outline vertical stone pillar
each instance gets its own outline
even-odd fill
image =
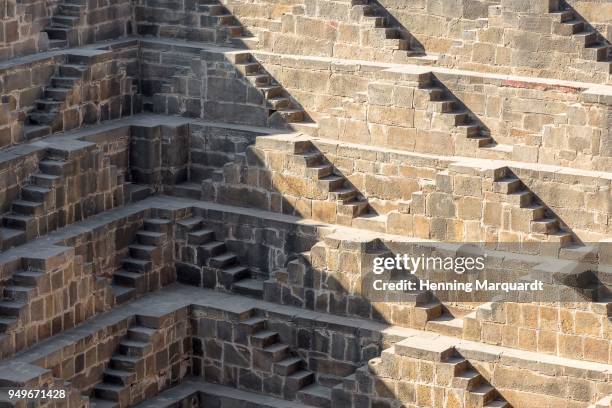
[[[161,126],[145,126],[140,125],[132,127],[129,151],[129,167],[130,179],[133,183],[150,185],[153,190],[157,191],[161,183],[161,170],[162,164],[161,155],[161,150],[162,130]]]

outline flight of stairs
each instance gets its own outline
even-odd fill
[[[145,369],[145,358],[152,350],[153,339],[157,329],[145,326],[140,321],[128,328],[127,335],[120,341],[117,353],[111,357],[108,367],[104,370],[102,382],[94,386],[89,400],[91,408],[123,408],[130,405],[130,388],[137,380],[138,373],[143,373]]]
[[[558,243],[563,247],[567,247],[573,243],[573,238],[571,234],[562,230],[559,219],[553,214],[543,205],[539,203],[535,195],[515,176],[507,172],[494,180],[494,191],[505,196],[507,202],[518,206],[523,211],[530,220],[529,229],[522,232],[540,235],[546,237],[548,242]],[[513,226],[514,231],[518,229]]]
[[[113,282],[111,287],[117,303],[122,303],[148,291],[151,284],[147,278],[147,273],[151,271],[160,261],[162,256],[161,252],[162,250],[161,246],[168,240],[172,224],[170,220],[151,218],[145,220],[142,229],[136,232],[136,237],[134,242],[128,246],[129,255],[122,260],[122,268],[117,271],[113,274]]]
[[[51,24],[43,30],[48,34],[49,41],[49,48],[52,50],[65,48],[69,46],[75,46],[79,45],[78,31],[76,30],[87,7],[87,0],[63,0],[58,6],[51,20]]]
[[[375,2],[368,0],[351,0],[352,9],[359,8],[359,13],[360,23],[370,28],[368,35],[373,42],[372,46],[383,44],[384,49],[401,50],[406,51],[407,54],[422,54],[422,51],[411,51],[410,42],[411,35],[405,29],[390,26],[389,18],[385,16],[383,11]]]
[[[200,17],[200,25],[204,27],[213,27],[224,32],[224,38],[232,42],[239,41],[244,35],[244,28],[236,18],[228,11],[226,7],[217,0],[199,0],[197,5],[199,13],[203,13]]]
[[[288,96],[281,85],[277,83],[261,64],[255,60],[252,53],[236,53],[232,55],[235,67],[240,73],[251,85],[261,92],[268,109],[268,125],[274,127],[279,127],[284,128],[291,127],[292,124],[306,121],[306,113],[303,109],[296,107],[294,103]]]
[[[290,400],[297,400],[307,405],[325,408],[330,407],[331,401],[331,389],[315,383],[315,374],[306,368],[306,361],[300,357],[293,354],[287,344],[282,343],[278,332],[268,329],[266,318],[255,316],[240,322],[242,330],[249,335],[249,341],[254,357],[254,369],[271,372],[284,378],[282,393],[284,398]]]
[[[38,286],[42,283],[44,276],[44,271],[31,269],[14,272],[8,284],[2,288],[2,298],[0,301],[0,336],[6,336],[8,332],[12,331],[18,327],[21,319],[28,318],[25,314],[30,300],[37,296],[40,290]]]
[[[83,80],[88,68],[86,57],[68,54],[66,63],[60,65],[57,74],[51,78],[51,85],[45,88],[42,98],[36,101],[36,107],[28,113],[23,129],[24,139],[29,140],[37,139],[49,135],[54,132],[64,130],[64,125],[61,112],[65,107],[66,102],[77,83]]]
[[[552,9],[549,15],[553,18],[555,34],[569,36],[581,47],[580,52],[581,58],[588,60],[606,64],[609,74],[612,63],[610,59],[610,45],[604,43],[597,32],[583,21],[579,19],[574,12],[561,6],[557,7],[556,11]]]
[[[263,297],[263,280],[253,278],[251,272],[248,267],[241,265],[237,255],[230,251],[224,242],[215,240],[214,230],[204,227],[202,217],[194,217],[193,219],[180,221],[184,225],[189,225],[189,230],[187,234],[187,245],[195,247],[198,254],[198,261],[200,265],[206,267],[203,285],[209,288],[216,288],[260,299]],[[206,272],[215,274],[213,277]],[[181,281],[180,273],[177,278]]]
[[[61,186],[65,176],[69,175],[75,163],[72,161],[52,156],[48,156],[39,162],[39,172],[31,176],[29,184],[22,187],[19,199],[12,202],[11,213],[2,216],[2,227],[0,227],[1,246],[3,250],[25,243],[42,233],[50,232],[58,227],[57,218],[47,217],[51,209],[55,208],[55,189]]]
[[[510,406],[493,386],[491,386],[481,374],[466,360],[458,354],[454,354],[443,362],[453,365],[454,369],[454,376],[451,384],[454,388],[458,388],[466,391],[464,395],[465,406],[470,407],[497,408],[510,408]]]
[[[472,145],[477,149],[484,149],[479,153],[484,154],[485,150],[491,154],[492,159],[511,159],[511,146],[498,145],[488,133],[480,126],[466,109],[459,104],[458,100],[445,90],[434,82],[431,82],[418,90],[418,92],[424,92],[427,103],[427,111],[431,113],[432,117],[432,125],[435,129],[446,130],[455,133],[464,140]]]

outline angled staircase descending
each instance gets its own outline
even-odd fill
[[[35,270],[31,269],[14,272],[10,280],[2,290],[2,296],[0,302],[0,338],[7,336],[8,333],[18,328],[20,324],[27,323],[28,315],[27,311],[30,300],[39,295],[49,290],[48,282],[44,283],[45,271]]]
[[[204,267],[204,273],[202,277],[203,282],[195,282],[177,272],[177,279],[185,283],[202,285],[208,288],[214,288],[260,299],[263,297],[263,280],[252,278],[252,273],[248,267],[241,265],[237,255],[230,251],[224,242],[215,240],[214,230],[206,228],[201,217],[195,217],[181,222],[184,225],[188,225],[187,240],[187,245],[195,247],[197,254],[197,261],[199,265]]]
[[[226,7],[217,0],[199,0],[197,3],[198,10],[201,14],[199,23],[202,27],[213,27],[222,32],[223,39],[233,42],[241,38],[244,34],[244,27],[237,21],[236,17],[229,12]]]
[[[353,6],[353,10],[358,10],[357,15],[360,23],[369,27],[369,39],[373,43],[369,45],[373,47],[379,47],[381,43],[385,49],[398,50],[406,51],[406,55],[423,54],[423,50],[411,50],[411,34],[405,29],[398,27],[392,27],[390,23],[389,18],[381,7],[371,0],[351,0],[351,6]]]
[[[51,134],[51,133],[69,129],[78,125],[78,123],[72,124],[64,123],[62,116],[62,110],[66,107],[67,101],[76,85],[80,82],[84,80],[88,70],[87,59],[77,55],[72,55],[68,54],[66,63],[60,65],[57,74],[51,78],[51,85],[45,88],[42,98],[36,101],[36,105],[34,109],[28,113],[23,129],[24,139],[29,140],[37,139]]]
[[[47,33],[49,40],[49,46],[51,50],[75,46],[79,45],[79,35],[76,27],[80,24],[82,16],[87,8],[87,4],[86,0],[63,0],[58,6],[53,15],[50,25],[43,30]]]
[[[144,221],[142,229],[136,232],[136,237],[134,242],[128,246],[128,256],[122,260],[122,267],[113,274],[112,290],[114,294],[117,303],[122,303],[157,287],[157,283],[152,279],[148,273],[157,265],[159,265],[162,259],[162,245],[168,240],[171,233],[172,223],[168,220],[163,219],[149,218]]]
[[[558,243],[563,247],[567,247],[573,243],[573,235],[561,229],[560,220],[543,205],[539,203],[537,197],[524,185],[522,181],[508,171],[494,180],[494,191],[502,195],[508,203],[518,206],[525,214],[530,221],[529,226],[512,226],[513,230],[523,230],[522,232],[533,234],[542,237],[544,241]]]
[[[580,19],[572,10],[564,8],[562,5],[554,5],[549,14],[553,19],[553,33],[560,35],[569,36],[580,47],[580,57],[585,60],[593,61],[600,64],[606,68],[608,75],[611,71],[612,67],[612,61],[610,58],[610,52],[611,46],[605,42],[595,29],[591,28],[588,24]]]
[[[286,128],[295,123],[307,122],[306,112],[295,104],[284,90],[282,86],[267,73],[262,65],[256,61],[252,53],[232,53],[233,62],[236,68],[247,81],[260,92],[269,111],[268,125],[274,127]]]
[[[479,154],[489,154],[491,159],[510,159],[512,151],[511,146],[498,145],[488,133],[479,125],[468,111],[460,105],[459,101],[455,98],[439,85],[433,81],[418,90],[424,94],[427,104],[426,109],[432,116],[431,123],[434,128],[450,131],[456,134],[476,149],[482,149]]]
[[[130,391],[131,386],[143,375],[145,369],[145,358],[153,349],[153,339],[157,332],[155,328],[148,327],[137,319],[136,323],[128,328],[127,335],[121,340],[117,351],[111,358],[107,367],[104,371],[102,381],[93,387],[89,401],[92,408],[123,408],[132,405]]]
[[[306,361],[300,357],[293,354],[287,344],[282,343],[279,332],[268,329],[266,318],[255,316],[240,322],[240,329],[248,336],[253,355],[253,369],[265,372],[270,372],[283,378],[282,384],[282,397],[289,400],[297,400],[305,404],[325,408],[330,407],[331,401],[331,389],[315,383],[315,374],[307,368]]]
[[[0,229],[0,243],[3,250],[22,244],[42,234],[49,232],[60,226],[58,219],[49,215],[50,211],[55,208],[57,204],[56,190],[62,186],[65,177],[71,174],[76,162],[51,155],[49,155],[39,162],[39,172],[31,176],[30,183],[22,187],[19,199],[12,202],[11,213],[2,216],[2,225]]]

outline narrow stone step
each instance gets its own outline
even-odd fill
[[[0,303],[0,315],[13,317],[17,318],[20,314],[22,309],[26,307],[26,303],[21,301],[16,301],[2,300]]]
[[[171,232],[172,224],[170,220],[154,218],[151,218],[144,220],[144,224],[143,227],[145,231],[150,231],[162,233],[167,233]]]
[[[199,252],[200,251],[199,255],[206,259],[219,255],[226,251],[225,243],[218,241],[214,241],[205,244],[198,247]]]
[[[28,141],[33,140],[47,136],[51,134],[51,127],[44,125],[23,125],[23,131],[24,139]]]
[[[44,204],[40,202],[29,201],[25,200],[16,200],[11,203],[13,213],[14,212],[20,214],[38,216],[43,214],[44,210]]]
[[[134,288],[139,292],[144,292],[146,282],[145,281],[145,276],[141,273],[136,272],[127,270],[118,270],[113,275],[113,282],[119,285]]]
[[[297,396],[299,401],[303,402],[306,405],[321,408],[331,408],[331,388],[323,386],[316,384],[312,384],[305,387],[298,392]]]
[[[121,354],[131,357],[142,357],[149,351],[150,347],[149,343],[139,341],[129,340],[122,340],[119,344],[119,349]]]
[[[13,282],[17,285],[24,286],[37,286],[41,279],[43,279],[45,275],[44,272],[38,271],[21,271],[13,274],[12,278]]]
[[[463,332],[463,319],[446,314],[445,314],[433,320],[427,322],[426,329],[448,336],[461,337]]]
[[[166,234],[157,232],[140,230],[136,234],[136,239],[138,243],[147,246],[159,246],[164,242],[166,238]]]
[[[188,233],[188,241],[187,239],[189,245],[202,245],[211,242],[214,238],[214,231],[209,229],[204,229]]]
[[[37,173],[32,176],[32,183],[38,186],[48,188],[50,189],[57,186],[62,183],[62,177],[43,173]]]
[[[111,289],[117,303],[123,303],[128,301],[132,299],[136,296],[137,292],[136,287],[125,286],[117,284],[111,284]]]
[[[134,372],[109,368],[106,368],[103,372],[103,382],[110,384],[114,384],[122,386],[127,386],[131,384],[135,381],[136,377],[136,373]]]
[[[232,291],[241,295],[253,297],[259,299],[263,299],[263,281],[256,279],[242,279],[232,285]]]
[[[113,401],[119,401],[126,398],[122,396],[129,392],[129,390],[122,386],[113,384],[101,383],[94,386],[93,392],[94,396],[100,399],[108,400]]]
[[[283,376],[287,376],[292,374],[304,368],[304,363],[305,363],[303,359],[299,357],[289,357],[278,362],[273,365],[273,369],[274,373]]]
[[[156,252],[159,252],[159,248],[155,246],[139,244],[130,244],[128,248],[130,256],[137,259],[150,260],[154,258]]]
[[[18,327],[19,322],[17,318],[13,317],[9,317],[3,316],[4,317],[0,317],[0,333],[5,333],[13,330]]]
[[[258,316],[255,316],[240,322],[240,327],[242,331],[249,335],[254,333],[265,329],[266,325],[266,319]]]
[[[235,264],[238,260],[236,255],[231,252],[227,252],[222,254],[211,257],[208,262],[210,267],[217,268],[225,268]]]
[[[253,347],[264,348],[276,344],[280,341],[279,333],[274,331],[263,330],[253,334],[250,338],[251,344]]]
[[[3,292],[5,300],[12,300],[27,303],[38,295],[38,290],[36,286],[25,286],[14,284],[5,286]]]
[[[128,338],[135,341],[145,342],[146,343],[150,341],[157,331],[155,329],[143,326],[131,326],[128,330]]]
[[[134,272],[145,273],[151,271],[153,266],[151,261],[139,259],[129,257],[123,259],[122,262],[123,267],[128,271]]]
[[[530,226],[531,233],[550,234],[559,231],[559,220],[552,218],[546,218],[544,219],[531,221]]]

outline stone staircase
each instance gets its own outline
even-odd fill
[[[355,11],[354,16],[363,25],[369,28],[369,36],[370,46],[375,47],[380,47],[382,43],[384,49],[399,50],[407,51],[407,55],[416,54],[423,54],[423,50],[411,50],[410,40],[412,37],[408,31],[402,28],[396,27],[392,27],[388,17],[385,14],[384,9],[371,0],[351,0],[351,5]]]
[[[287,344],[282,343],[279,332],[267,329],[267,319],[255,316],[241,322],[240,324],[243,332],[249,335],[249,343],[252,349],[253,365],[254,369],[273,373],[283,378],[282,389],[283,398],[290,400],[297,400],[307,405],[325,408],[330,407],[331,401],[331,389],[315,383],[315,374],[306,368],[306,361],[300,357],[293,354]]]
[[[39,164],[39,172],[31,176],[29,184],[22,187],[19,199],[12,202],[10,214],[2,216],[2,227],[0,227],[1,246],[3,250],[23,244],[41,234],[52,231],[59,226],[57,217],[50,215],[51,210],[56,207],[56,190],[62,187],[63,179],[72,173],[76,162],[52,155],[48,155]]]
[[[580,55],[582,59],[602,63],[607,69],[608,74],[612,68],[612,62],[610,59],[610,45],[603,42],[599,34],[585,22],[580,19],[572,10],[564,8],[561,4],[552,4],[553,8],[549,14],[553,19],[553,29],[554,33],[559,35],[570,36],[575,43],[580,47]]]
[[[234,16],[228,11],[226,7],[217,0],[200,0],[197,2],[198,12],[202,13],[199,23],[202,27],[213,27],[224,33],[224,38],[232,42],[244,36],[244,28]]]
[[[43,30],[48,34],[50,50],[67,48],[69,46],[75,46],[79,45],[79,34],[76,28],[80,23],[85,11],[87,8],[87,4],[86,0],[63,0],[58,6],[51,20],[51,24]]]
[[[254,87],[260,92],[269,111],[268,125],[274,127],[286,128],[295,123],[307,122],[306,112],[295,104],[290,98],[283,88],[265,69],[259,62],[257,62],[251,53],[234,53],[232,56],[235,67],[244,78]]]
[[[261,299],[263,295],[263,281],[252,277],[252,273],[248,267],[241,265],[237,255],[230,251],[224,242],[216,240],[214,231],[205,227],[202,218],[196,217],[187,222],[182,220],[183,225],[189,224],[189,230],[187,236],[187,244],[196,248],[198,264],[203,267],[204,271],[201,284],[205,287],[223,290]],[[190,281],[186,282],[179,272],[178,280],[188,283],[193,283]]]
[[[42,98],[37,100],[35,108],[28,113],[23,129],[24,139],[31,140],[47,136],[53,133],[78,126],[78,122],[73,124],[65,123],[62,116],[62,111],[66,106],[73,90],[85,77],[88,70],[88,58],[81,56],[68,54],[66,63],[60,65],[57,74],[51,78],[51,85],[45,88]]]
[[[418,90],[426,100],[426,109],[431,115],[431,126],[435,128],[455,133],[461,139],[456,142],[465,141],[470,148],[478,149],[478,156],[493,159],[511,159],[512,150],[512,146],[501,145],[496,143],[486,130],[481,127],[476,121],[472,114],[462,106],[458,100],[442,87],[438,85],[435,81],[432,81]]]
[[[15,272],[2,290],[2,300],[0,300],[0,337],[4,336],[18,327],[21,321],[28,318],[27,314],[28,304],[33,298],[49,290],[49,280],[45,279],[45,275],[44,271],[29,269]]]
[[[162,256],[162,245],[168,240],[171,233],[172,224],[169,220],[152,218],[144,220],[143,228],[136,232],[136,237],[134,242],[128,246],[128,256],[122,260],[122,268],[117,271],[113,274],[113,283],[111,287],[117,303],[122,303],[132,299],[138,295],[147,292],[152,285],[148,280],[147,275],[155,265],[160,263]]]
[[[558,243],[563,247],[567,247],[573,243],[573,238],[571,234],[562,230],[560,220],[543,205],[539,203],[537,197],[524,185],[520,179],[507,171],[495,178],[493,187],[495,192],[501,194],[507,202],[518,207],[519,211],[524,212],[522,219],[529,219],[529,225],[513,225],[511,229],[536,235],[543,238],[543,241]]]
[[[131,386],[139,380],[145,371],[145,356],[151,352],[153,339],[157,332],[155,328],[146,326],[137,319],[137,323],[129,327],[126,335],[120,342],[117,352],[111,358],[107,367],[103,372],[102,382],[94,386],[89,400],[91,408],[124,408],[132,404],[130,392]]]

